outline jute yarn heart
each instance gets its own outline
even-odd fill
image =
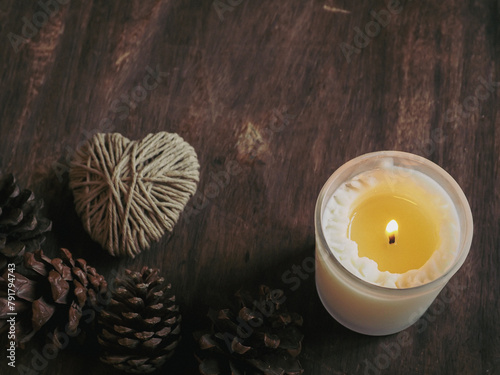
[[[143,140],[132,141],[118,133],[96,134],[76,151],[69,172],[70,186],[73,191],[75,208],[81,219],[84,227],[91,237],[114,256],[128,255],[133,258],[143,250],[148,249],[153,241],[158,241],[166,231],[171,232],[190,197],[195,193],[199,179],[199,164],[195,150],[177,134],[161,132],[147,135]]]

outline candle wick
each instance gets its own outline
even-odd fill
[[[391,244],[395,243],[395,236],[394,234],[390,234],[389,237],[389,244]]]

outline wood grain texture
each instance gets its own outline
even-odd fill
[[[220,16],[212,2],[195,0],[117,1],[93,0],[62,4],[28,40],[15,48],[9,41],[9,33],[23,36],[25,23],[43,10],[38,2],[1,1],[0,6],[0,171],[14,173],[22,185],[32,188],[45,202],[45,211],[55,224],[43,249],[54,254],[60,246],[67,247],[108,276],[126,267],[159,266],[173,284],[183,311],[185,332],[182,347],[170,365],[172,374],[196,374],[191,331],[204,326],[208,306],[243,285],[265,281],[286,291],[290,305],[303,315],[305,337],[301,362],[307,374],[500,374],[500,258],[500,109],[498,96],[500,83],[500,4],[495,0],[386,2],[378,0],[243,1]],[[317,194],[328,177],[344,162],[363,153],[386,149],[402,150],[422,155],[442,166],[460,183],[470,203],[475,223],[474,239],[467,261],[421,322],[405,330],[410,340],[396,349],[399,336],[364,337],[345,329],[328,315],[316,294],[313,273],[295,290],[281,279],[284,273],[314,254],[313,212]],[[76,216],[66,173],[71,155],[79,145],[97,131],[116,131],[133,140],[161,130],[178,133],[196,149],[201,164],[199,189],[172,233],[133,260],[112,258],[87,236]],[[73,344],[32,374],[119,374],[97,361],[98,351],[92,343]],[[32,368],[33,351],[43,347],[42,340],[17,353],[17,363]],[[378,32],[371,13],[388,14]],[[358,31],[366,29],[374,36],[356,45]],[[359,50],[346,57],[340,48],[343,42]],[[18,374],[7,366],[2,355],[0,374]],[[391,3],[398,12],[387,11]]]

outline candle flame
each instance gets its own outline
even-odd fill
[[[395,220],[391,220],[387,225],[386,230],[388,234],[396,234],[396,233],[398,230],[398,225],[396,221]]]
[[[391,220],[387,225],[386,228],[386,232],[388,236],[389,240],[389,244],[391,244],[395,243],[396,236],[398,231],[398,225],[396,221],[395,220]]]

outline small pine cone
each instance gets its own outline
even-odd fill
[[[145,267],[139,272],[125,271],[125,275],[116,279],[111,301],[106,309],[100,312],[98,340],[103,350],[102,361],[128,373],[150,373],[161,367],[173,353],[180,338],[180,326],[181,318],[178,307],[175,303],[175,297],[172,293],[170,284],[165,283],[164,278],[159,275],[159,270]]]
[[[272,290],[265,286],[260,286],[258,299],[252,299],[250,294],[240,292],[236,293],[238,304],[229,309],[210,310],[208,315],[213,324],[211,333],[198,334],[198,342],[201,350],[199,370],[202,375],[232,374],[237,375],[285,375],[297,375],[303,373],[302,366],[296,357],[300,354],[303,336],[297,328],[302,325],[302,318],[299,314],[287,312],[282,304],[286,298],[282,290]]]
[[[7,313],[14,311],[18,314],[16,318],[16,341],[18,345],[22,346],[44,327],[50,330],[53,343],[58,347],[62,347],[59,337],[63,332],[70,337],[77,336],[81,319],[84,314],[88,316],[83,320],[88,321],[90,317],[107,302],[107,283],[103,276],[99,274],[83,259],[74,260],[71,253],[66,249],[61,249],[61,258],[50,259],[40,249],[32,253],[26,253],[24,265],[28,271],[26,275],[6,270],[0,280],[0,330],[6,326]],[[7,285],[9,280],[14,283],[15,295],[15,307],[11,310],[12,304],[8,304]]]
[[[26,189],[21,191],[13,175],[9,174],[0,180],[0,276],[4,273],[7,263],[13,263],[18,264],[22,262],[24,253],[37,250],[45,238],[44,233],[51,230],[51,221],[39,215],[39,211],[43,206],[43,201],[35,199],[35,194],[31,191]]]

